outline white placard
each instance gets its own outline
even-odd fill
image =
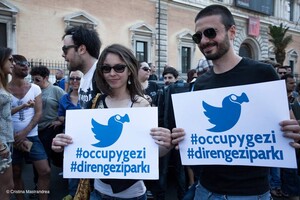
[[[67,110],[66,117],[66,134],[70,135],[73,140],[73,144],[66,146],[64,153],[64,178],[105,178],[128,179],[158,179],[158,146],[154,141],[150,134],[150,129],[158,126],[157,113],[157,108],[126,108],[102,109]]]
[[[180,144],[180,153],[183,165],[237,165],[264,166],[293,168],[297,168],[296,161],[295,150],[288,144],[291,140],[284,137],[279,124],[282,121],[290,118],[285,83],[283,80],[262,83],[198,91],[172,95],[173,104],[176,122],[177,127],[185,128],[186,134],[185,138]]]

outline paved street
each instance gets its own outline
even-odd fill
[[[51,179],[50,196],[50,200],[61,200],[62,198],[68,194],[67,185],[67,180],[63,179],[62,175],[58,175],[62,172],[62,169],[54,166],[52,166],[51,171]],[[33,175],[32,169],[32,165],[28,164],[24,164],[23,178],[25,186],[25,190],[34,190]],[[176,200],[176,192],[173,185],[170,185],[167,195],[166,200]],[[29,199],[30,196],[29,191],[26,195],[25,193],[25,199]],[[15,196],[12,196],[11,200],[15,200]]]

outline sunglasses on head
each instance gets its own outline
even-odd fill
[[[30,63],[26,61],[16,61],[16,63],[15,61],[16,65],[20,65],[22,67],[29,67],[30,65]]]
[[[150,68],[145,67],[141,68],[141,69],[147,72],[150,72],[152,70]]]
[[[101,68],[102,73],[110,73],[112,68],[113,69],[115,69],[113,70],[117,73],[122,73],[126,70],[125,69],[127,66],[123,64],[117,64],[113,66],[112,67],[108,65],[103,65]]]
[[[79,46],[75,45],[71,45],[65,46],[65,44],[62,48],[63,53],[66,55],[67,54],[69,49],[72,48],[76,48]]]
[[[199,44],[200,43],[202,39],[202,35],[203,35],[208,38],[211,39],[215,38],[217,34],[215,29],[213,28],[209,28],[207,29],[202,32],[196,32],[192,37],[193,41],[197,44]]]
[[[75,81],[80,81],[82,79],[79,77],[70,77],[71,82],[72,81],[77,80]]]

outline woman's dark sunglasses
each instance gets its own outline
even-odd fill
[[[80,81],[82,79],[79,77],[70,77],[71,82],[72,81],[77,80],[75,81]]]
[[[117,73],[122,73],[126,70],[125,69],[127,66],[123,64],[119,64],[112,66],[112,67],[108,65],[104,65],[100,68],[103,74],[104,73],[110,73],[112,68],[113,69],[115,69],[113,70]]]
[[[196,32],[192,37],[193,41],[197,44],[199,44],[200,43],[202,39],[202,35],[203,35],[208,38],[211,39],[215,38],[217,34],[215,29],[213,28],[209,28],[207,29],[202,32]]]

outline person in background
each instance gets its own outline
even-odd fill
[[[50,187],[50,167],[47,160],[47,155],[43,146],[38,136],[38,123],[42,115],[42,105],[41,90],[37,85],[30,83],[25,79],[29,73],[29,64],[26,58],[21,55],[12,55],[15,62],[15,66],[12,74],[12,78],[8,85],[8,86],[13,96],[12,108],[16,108],[24,103],[28,102],[28,103],[32,102],[31,106],[25,107],[12,115],[15,136],[14,137],[15,140],[13,154],[13,173],[15,188],[13,189],[20,191],[25,190],[22,178],[22,165],[24,161],[31,162],[36,170],[39,177],[35,181],[36,185],[35,189],[49,191]],[[39,199],[48,199],[48,193],[38,193]],[[24,194],[16,194],[16,199],[24,199]],[[27,144],[32,144],[31,148]]]
[[[61,69],[56,69],[56,75],[55,73],[56,80],[54,84],[52,85],[58,86],[64,90],[65,90],[65,82],[64,71]]]
[[[97,66],[96,77],[95,77],[97,85],[103,93],[99,98],[100,98],[96,107],[100,109],[111,108],[150,107],[150,103],[145,98],[140,84],[138,78],[138,71],[139,67],[136,59],[131,50],[119,44],[114,44],[105,48],[102,52],[98,61]],[[120,200],[124,199],[133,199],[146,200],[146,189],[143,181],[141,180],[95,179],[94,184],[94,190],[91,195],[90,200],[103,199],[116,199]],[[169,151],[170,145],[170,131],[164,128],[154,128],[150,130],[150,134],[157,145],[159,145],[159,149],[160,155],[163,155]],[[63,151],[64,147],[72,143],[72,138],[65,134],[58,134],[52,144],[52,149],[56,151]]]
[[[195,81],[198,76],[197,74],[197,70],[195,69],[190,69],[187,73],[187,82],[190,83]]]
[[[79,70],[84,74],[82,78],[81,83],[79,89],[79,100],[81,108],[85,109],[91,107],[91,101],[99,91],[93,78],[96,67],[97,61],[102,43],[101,42],[98,34],[95,30],[91,30],[81,26],[77,26],[65,30],[65,34],[63,36],[63,42],[64,46],[62,48],[63,53],[62,55],[68,64],[68,70],[72,71]]]
[[[175,68],[171,67],[166,67],[162,74],[164,80],[165,86],[167,86],[173,83],[177,82],[179,73],[178,72]]]
[[[48,157],[49,166],[53,164],[58,167],[62,167],[63,155],[55,152],[51,150],[51,146],[52,140],[57,134],[63,132],[63,126],[61,125],[58,126],[55,122],[57,118],[59,103],[60,98],[65,94],[65,91],[59,87],[52,85],[49,81],[49,77],[50,73],[49,69],[45,66],[41,66],[37,67],[33,67],[30,72],[33,82],[41,88],[42,92],[42,109],[43,113],[44,113],[39,121],[38,126],[38,135],[45,149],[46,153]],[[38,181],[37,180],[38,176],[36,172],[36,168],[34,166],[34,182]]]
[[[299,95],[296,91],[296,82],[294,76],[291,74],[288,73],[284,75],[281,78],[281,80],[285,80],[286,84],[286,86],[288,98],[289,103],[292,104]]]
[[[292,67],[288,65],[284,65],[283,67],[286,67],[287,71],[287,74],[293,74]]]
[[[150,103],[151,106],[157,106],[158,104],[158,99],[160,92],[159,93],[159,88],[156,82],[152,81],[148,81],[151,71],[150,67],[149,66],[146,62],[139,62],[138,78],[141,84],[146,98]],[[152,181],[153,180],[146,180],[145,183],[148,190],[147,191],[147,198],[149,198],[153,197],[152,191],[156,186],[157,181],[156,180]]]
[[[213,68],[198,78],[194,84],[194,91],[216,88],[235,86],[279,80],[278,76],[272,66],[246,58],[241,57],[235,53],[233,42],[237,33],[234,19],[231,12],[224,6],[216,4],[217,5],[210,5],[202,9],[197,15],[195,19],[195,33],[192,38],[206,58],[213,61]],[[199,165],[193,167],[195,174],[199,174],[200,179],[196,188],[194,200],[201,200],[216,199],[223,200],[227,199],[246,200],[252,200],[257,199],[266,200],[270,199],[269,183],[268,178],[269,172],[269,168],[265,167],[247,166],[211,165]],[[281,122],[280,125],[285,137],[294,139],[294,142],[289,143],[292,147],[299,148],[300,144],[296,143],[300,140],[300,127],[296,120],[287,119]],[[185,139],[185,133],[184,128],[177,128],[172,129],[172,143],[178,149],[178,143]]]
[[[171,131],[175,126],[176,128],[174,113],[171,96],[173,94],[183,92],[188,92],[190,88],[190,83],[184,83],[180,80],[179,82],[178,78],[179,72],[174,68],[169,66],[165,68],[162,74],[164,79],[165,85],[163,92],[159,100],[158,109],[159,126],[167,128]],[[160,158],[159,167],[159,187],[158,191],[154,194],[155,198],[159,200],[164,200],[166,195],[167,188],[168,182],[169,166],[174,166],[175,174],[172,176],[176,179],[177,197],[179,199],[183,199],[186,189],[186,182],[185,171],[184,167],[181,163],[179,152],[172,148],[169,153],[163,157]]]
[[[282,193],[283,195],[281,188],[282,183],[281,182],[281,177],[280,173],[281,169],[276,167],[271,167],[270,170],[269,174],[270,192],[273,198],[278,198],[282,197]],[[286,68],[274,61],[270,60],[263,60],[259,61],[261,62],[272,65],[275,70],[280,78],[284,75],[286,74]]]
[[[158,78],[156,74],[157,69],[155,65],[153,64],[155,63],[148,63],[149,66],[151,70],[150,73],[149,79],[147,80],[154,80],[154,81],[158,80]]]
[[[281,182],[281,199],[286,200],[299,200],[300,198],[300,184],[299,167],[296,169],[281,168],[280,174]],[[295,118],[298,122],[299,125],[300,117],[300,103],[299,105],[300,100],[300,96],[298,95],[295,99],[290,105],[291,108],[293,112]],[[297,161],[298,167],[300,163],[300,153],[299,149],[296,149],[296,155]],[[292,74],[287,74],[281,77],[287,81],[288,80],[284,78],[290,77],[293,77]],[[297,84],[295,91],[295,92],[299,93],[299,84]],[[286,81],[286,88],[288,93],[288,87],[289,87]]]
[[[1,128],[0,137],[0,200],[10,200],[10,193],[6,191],[11,191],[14,187],[12,168],[11,161],[12,161],[11,154],[12,145],[14,141],[13,127],[11,113],[11,109],[12,97],[8,90],[7,86],[8,80],[8,75],[12,73],[12,70],[14,66],[14,61],[12,55],[12,49],[8,48],[0,47],[0,105],[1,109],[0,116],[0,124]]]
[[[287,75],[287,68],[283,66],[278,66],[276,69],[276,71],[280,79],[281,79],[281,77],[285,75],[286,73]]]
[[[152,81],[148,81],[149,79],[151,69],[150,69],[149,65],[145,62],[141,62],[139,63],[138,78],[139,80],[142,85],[143,90],[148,100],[152,106],[157,106],[158,104],[158,92],[159,88],[157,84],[156,83]]]
[[[81,79],[83,75],[81,71],[77,70],[75,71],[71,71],[69,77],[69,84],[72,88],[70,92],[62,96],[62,97],[59,101],[58,115],[57,119],[52,123],[56,125],[54,126],[58,126],[62,125],[65,126],[66,109],[67,110],[81,109],[79,102],[78,91]],[[79,180],[80,179],[68,179],[68,186],[69,194],[62,199],[65,200],[72,200],[75,195],[78,186]]]

